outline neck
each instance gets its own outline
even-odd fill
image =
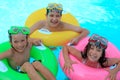
[[[99,67],[99,63],[97,62],[93,62],[87,59],[86,61],[86,65],[96,68],[98,68]]]

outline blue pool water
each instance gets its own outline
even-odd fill
[[[119,26],[120,18],[120,0],[61,0],[63,1],[59,0],[0,0],[0,43],[1,43],[8,40],[8,36],[7,31],[8,30],[10,26],[14,25],[18,25],[23,26],[25,22],[27,17],[33,12],[41,8],[46,7],[48,3],[53,2],[55,2],[63,4],[64,10],[65,12],[69,12],[74,15],[79,22],[81,26],[89,30],[90,31],[90,35],[89,36],[93,33],[97,33],[105,37],[111,42],[120,50],[120,37],[118,37],[120,33],[120,24]],[[59,71],[57,76],[57,80],[65,80],[66,78],[62,71],[61,72],[61,68],[59,66]],[[58,59],[60,48],[58,48],[52,52],[56,53],[55,54]]]

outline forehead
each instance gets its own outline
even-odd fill
[[[57,10],[56,10],[49,11],[49,14],[59,14],[60,16],[60,12],[57,11]]]
[[[101,49],[102,51],[102,47],[100,46],[96,46],[95,44],[91,44],[91,48]]]
[[[12,36],[12,39],[16,40],[25,39],[26,37],[26,35],[20,34],[15,34],[10,36]]]

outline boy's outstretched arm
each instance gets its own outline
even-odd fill
[[[8,51],[1,53],[0,54],[0,60],[1,60],[10,56],[11,54],[11,50],[8,50]]]
[[[32,38],[28,38],[28,40],[31,44],[32,42],[32,45],[36,45],[37,46],[41,45],[42,41],[39,39]]]

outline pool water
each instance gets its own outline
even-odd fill
[[[31,13],[41,8],[46,7],[48,3],[53,2],[60,3],[63,5],[64,11],[65,12],[69,12],[74,15],[79,22],[81,27],[88,29],[90,32],[89,36],[94,33],[96,33],[100,35],[105,37],[111,42],[120,50],[120,37],[118,37],[120,33],[120,27],[119,23],[120,19],[120,0],[0,0],[0,38],[1,36],[0,43],[1,43],[8,40],[8,36],[7,31],[10,27],[10,26],[15,25],[23,26],[24,25],[27,18]],[[57,80],[67,80],[66,76],[64,74],[59,65],[59,72],[58,70]],[[61,49],[59,46],[57,49],[53,51],[58,59],[59,53]]]

